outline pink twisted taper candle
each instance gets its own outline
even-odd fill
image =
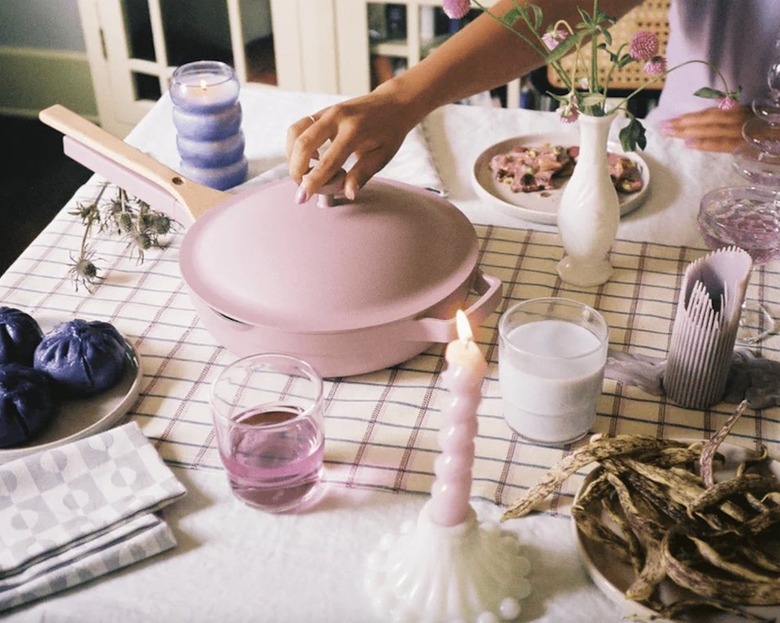
[[[434,468],[436,479],[432,488],[429,509],[431,520],[440,526],[454,526],[466,520],[470,509],[469,500],[471,490],[474,455],[474,439],[478,431],[477,409],[481,400],[481,385],[488,366],[473,338],[466,314],[459,310],[456,315],[458,339],[448,344],[445,355],[448,366],[442,377],[444,385],[449,391],[449,400],[442,409],[444,422],[437,436],[442,453],[436,460]]]

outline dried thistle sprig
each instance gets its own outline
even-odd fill
[[[101,222],[101,216],[99,205],[107,185],[103,185],[95,199],[91,202],[78,204],[75,210],[70,211],[69,214],[79,217],[85,226],[81,241],[78,255],[70,254],[70,258],[72,262],[68,272],[74,283],[77,292],[79,284],[83,285],[91,294],[104,278],[100,274],[100,270],[94,262],[100,258],[95,258],[94,250],[89,247],[88,240],[94,225]]]
[[[96,226],[99,233],[122,236],[127,242],[130,256],[137,252],[137,264],[143,263],[145,252],[152,248],[163,248],[165,244],[165,237],[175,231],[177,223],[166,215],[150,208],[149,204],[135,197],[129,196],[124,189],[118,188],[116,195],[110,198],[104,198],[104,194],[109,185],[104,183],[94,201],[80,204],[68,213],[80,218],[85,227],[78,256],[71,255],[72,264],[69,273],[75,282],[77,291],[79,283],[84,285],[91,294],[104,278],[95,263],[94,252],[87,242]]]
[[[88,292],[93,293],[95,288],[104,280],[103,276],[99,274],[100,269],[95,265],[95,260],[100,258],[94,258],[94,250],[82,244],[80,254],[76,258],[72,253],[70,256],[73,263],[68,272],[74,283],[77,292],[80,283],[86,288]]]

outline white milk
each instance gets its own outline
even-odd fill
[[[602,391],[607,345],[587,329],[572,322],[554,319],[546,319],[523,324],[512,328],[500,344],[499,361],[499,372],[505,418],[510,426],[523,437],[544,444],[562,444],[579,438],[586,434],[595,417],[596,402]]]

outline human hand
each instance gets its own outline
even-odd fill
[[[665,136],[683,139],[687,147],[703,151],[722,152],[728,152],[732,151],[744,142],[742,135],[742,126],[752,115],[751,109],[746,106],[739,106],[731,110],[723,110],[713,107],[679,116],[675,118],[662,121],[660,125]]]
[[[344,184],[344,193],[350,200],[354,199],[357,192],[368,180],[389,162],[401,146],[406,135],[419,121],[409,107],[404,107],[390,94],[376,90],[370,94],[345,101],[324,109],[291,125],[287,134],[287,153],[290,175],[300,186],[295,200],[302,204],[315,193],[338,172],[349,156],[354,154],[356,161],[347,173]],[[322,154],[318,151],[329,139],[332,143]],[[311,168],[311,160],[317,160],[315,166]]]

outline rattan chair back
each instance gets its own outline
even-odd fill
[[[671,0],[645,0],[642,4],[637,6],[617,21],[610,30],[613,41],[612,49],[616,49],[623,43],[628,42],[631,36],[638,31],[651,31],[659,37],[659,54],[664,55],[669,33],[668,11]],[[612,90],[632,90],[647,83],[647,75],[643,71],[643,63],[631,63],[626,66],[613,72],[608,87]],[[552,87],[560,88],[564,86],[553,69],[547,67],[547,80]],[[562,59],[562,66],[568,72],[572,71],[575,60],[574,54],[570,54]],[[586,45],[581,51],[582,62],[589,66],[591,55],[591,47]],[[600,81],[606,80],[607,63],[603,63],[598,72]],[[651,89],[658,92],[663,88],[663,79],[653,82]]]

